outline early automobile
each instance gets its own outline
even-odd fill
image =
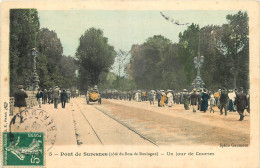
[[[101,104],[101,95],[97,89],[96,90],[94,86],[94,89],[91,89],[87,91],[86,98],[87,104],[89,104],[89,102],[98,102],[98,104]]]

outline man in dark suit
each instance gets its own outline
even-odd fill
[[[244,110],[245,109],[246,109],[248,105],[248,100],[246,95],[245,94],[244,92],[243,94],[243,88],[240,88],[238,94],[237,92],[235,100],[234,105],[236,105],[237,110],[240,116],[239,122],[240,120],[241,122],[244,118],[244,114],[243,116]]]
[[[39,89],[38,90],[38,91],[36,95],[36,96],[38,103],[40,109],[41,107],[43,95],[42,91]]]
[[[22,113],[26,108],[27,107],[26,100],[24,99],[28,98],[28,96],[24,90],[23,87],[23,85],[19,85],[18,88],[18,92],[17,90],[14,94],[15,103],[14,101],[14,115],[15,115],[11,122],[11,123],[15,124],[15,120],[18,115],[20,118],[20,123],[22,123],[23,122]]]
[[[190,101],[193,108],[193,112],[196,112],[196,108],[195,107],[197,104],[198,99],[198,95],[195,88],[194,90],[193,88],[193,91],[190,97]]]
[[[67,97],[68,97],[66,92],[64,88],[63,91],[64,92],[62,92],[60,97],[61,97],[62,108],[65,108],[66,100],[67,102]]]
[[[223,111],[223,107],[225,111],[225,116],[227,116],[227,110],[229,98],[228,97],[228,93],[226,89],[224,87],[221,91],[220,100],[219,98],[220,104],[220,115],[224,114],[223,113],[222,109]]]

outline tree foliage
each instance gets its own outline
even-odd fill
[[[169,88],[180,89],[189,87],[196,76],[196,71],[193,60],[198,55],[204,56],[204,62],[201,71],[202,79],[204,80],[206,88],[215,89],[215,90],[222,87],[235,88],[241,87],[241,86],[247,90],[249,86],[249,51],[248,28],[248,17],[246,12],[239,11],[237,14],[231,15],[227,15],[226,18],[228,23],[221,26],[209,25],[201,28],[197,25],[193,23],[183,32],[179,34],[179,44],[172,44],[167,38],[160,36],[149,37],[144,44],[138,45],[133,45],[132,48],[130,64],[127,67],[127,72],[130,78],[133,79],[138,88],[152,89],[161,88]]]
[[[13,95],[13,90],[19,84],[28,85],[28,80],[31,74],[32,68],[32,57],[30,54],[31,49],[35,47],[38,51],[37,62],[37,72],[39,76],[41,88],[47,88],[57,85],[63,88],[68,88],[78,85],[81,90],[86,90],[88,86],[96,84],[100,85],[100,89],[113,88],[121,90],[140,89],[171,89],[180,90],[190,86],[196,75],[196,70],[194,66],[193,60],[195,56],[202,55],[205,57],[201,72],[206,88],[215,89],[222,87],[235,88],[242,87],[247,90],[249,87],[249,41],[248,37],[249,33],[248,18],[247,12],[240,11],[233,15],[226,15],[227,24],[217,26],[213,25],[209,25],[201,28],[197,24],[192,24],[183,32],[179,34],[179,43],[173,43],[168,39],[160,35],[155,35],[146,39],[145,43],[138,45],[132,45],[130,63],[125,67],[128,78],[120,76],[121,70],[124,65],[118,66],[118,74],[110,72],[111,66],[114,62],[116,54],[114,47],[110,45],[102,30],[94,28],[87,29],[79,40],[79,45],[75,57],[67,56],[63,55],[63,48],[60,40],[56,32],[45,28],[40,29],[38,14],[37,9],[10,9],[10,46],[9,50],[10,76],[10,94]],[[125,60],[126,52],[121,52],[120,60]],[[76,77],[76,70],[78,70],[78,77]]]
[[[56,33],[56,32],[48,30],[47,28],[39,29],[40,26],[37,9],[11,9],[10,12],[10,48],[9,46],[10,56],[9,60],[10,66],[10,95],[13,95],[14,90],[18,84],[22,84],[25,86],[29,86],[29,79],[32,73],[32,67],[33,59],[30,53],[32,48],[36,48],[38,51],[36,62],[37,68],[37,72],[39,76],[40,83],[39,84],[40,88],[45,88],[52,87],[57,85],[63,88],[68,88],[76,85],[76,76],[75,72],[77,68],[75,64],[74,58],[70,57],[63,56],[63,50],[61,42]]]
[[[88,85],[89,86],[100,83],[99,82],[99,75],[103,72],[108,72],[110,68],[114,61],[115,56],[115,52],[114,47],[108,44],[108,40],[107,38],[103,36],[103,31],[99,29],[93,28],[89,28],[91,29],[86,30],[84,34],[80,37],[79,42],[79,46],[76,53],[76,57],[78,62],[79,68],[79,85],[81,90],[86,90]]]
[[[63,53],[63,48],[60,40],[57,35],[55,31],[50,31],[50,30],[46,28],[42,28],[40,31],[39,40],[39,44],[38,51],[39,49],[39,54],[37,62],[37,66],[38,74],[40,78],[40,87],[43,88],[51,87],[56,85],[62,88],[69,88],[75,86],[77,81],[75,71],[76,73],[77,68],[74,57],[68,56],[64,56]]]
[[[32,65],[32,60],[30,54],[31,49],[37,46],[39,29],[39,22],[38,13],[36,9],[10,9],[10,45],[9,49],[10,75],[10,94],[13,95],[13,89],[18,87],[17,85],[21,84],[26,86],[31,73]]]
[[[172,88],[179,88],[184,85],[179,83],[184,81],[185,77],[183,73],[183,66],[182,61],[178,54],[178,45],[170,43],[170,40],[160,35],[154,36],[147,39],[145,43],[141,45],[133,45],[131,52],[132,57],[130,61],[130,65],[127,67],[127,71],[130,78],[134,79],[137,88],[144,89],[149,89]]]
[[[222,31],[219,32],[218,44],[217,47],[219,51],[223,54],[226,62],[228,63],[225,70],[231,72],[226,74],[226,78],[229,79],[227,85],[235,88],[243,86],[247,90],[249,86],[248,80],[249,58],[249,49],[248,51],[249,41],[248,37],[249,33],[248,17],[247,12],[240,11],[236,14],[232,15],[227,15],[226,18],[229,23],[222,26]]]

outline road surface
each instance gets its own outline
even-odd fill
[[[215,108],[215,114],[208,111],[205,113],[198,111],[194,114],[191,110],[184,110],[184,106],[179,104],[172,107],[159,107],[155,104],[151,106],[148,102],[142,102],[107,99],[103,99],[101,105],[95,102],[87,104],[84,97],[72,98],[70,102],[66,104],[66,108],[61,108],[61,103],[56,110],[53,104],[43,104],[41,108],[37,108],[47,112],[49,116],[53,119],[56,130],[55,135],[55,141],[54,145],[75,145],[79,146],[86,145],[149,145],[157,146],[166,145],[209,145],[218,146],[221,144],[250,144],[250,116],[246,111],[246,116],[244,121],[238,121],[239,117],[238,112],[228,112],[228,116],[220,115],[219,109]],[[28,121],[24,122],[28,125],[33,124]],[[31,130],[35,132],[40,130]]]

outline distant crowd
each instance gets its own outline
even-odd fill
[[[198,110],[204,112],[209,111],[215,113],[214,107],[217,106],[220,110],[220,115],[226,114],[224,115],[227,116],[227,111],[237,111],[240,116],[239,121],[242,121],[244,118],[244,109],[250,114],[250,95],[245,93],[242,88],[237,89],[229,89],[223,88],[218,90],[214,92],[208,90],[204,88],[198,89],[194,89],[190,91],[183,89],[183,91],[179,92],[168,89],[167,91],[163,90],[140,90],[124,91],[120,91],[113,89],[108,89],[100,91],[99,92],[96,86],[95,90],[100,93],[101,97],[107,99],[115,99],[131,101],[132,100],[139,102],[145,101],[149,101],[151,106],[157,102],[158,107],[164,107],[166,106],[171,107],[175,104],[183,104],[185,110],[189,110],[192,105],[192,111],[195,112]],[[58,104],[61,102],[63,108],[65,108],[65,104],[70,102],[70,99],[76,97],[80,96],[79,90],[75,89],[62,89],[57,86],[51,88],[43,90],[39,89],[35,96],[37,99],[40,109],[42,104],[54,104],[54,108],[58,108]],[[21,112],[24,111],[27,105],[25,100],[28,96],[24,90],[22,85],[18,85],[18,90],[14,94],[14,114],[21,117]],[[14,121],[15,123],[15,116]],[[101,104],[101,98],[100,101]]]
[[[144,90],[120,91],[113,89],[108,89],[101,91],[102,98],[111,99],[127,100],[129,101],[133,100],[138,102],[145,101],[149,101],[151,105],[157,102],[159,107],[164,107],[166,106],[171,107],[175,104],[183,104],[185,110],[189,110],[191,105],[194,113],[198,110],[204,112],[209,111],[215,113],[214,107],[217,106],[220,110],[220,115],[223,115],[225,112],[225,116],[227,115],[227,111],[238,112],[240,116],[239,120],[242,121],[244,118],[244,112],[245,108],[250,114],[250,105],[249,100],[250,102],[249,94],[244,94],[243,88],[235,89],[229,89],[223,88],[216,91],[210,91],[204,88],[199,89],[194,89],[190,91],[183,89],[183,91],[179,92],[171,90],[148,90],[150,91]]]
[[[61,102],[62,104],[62,108],[65,108],[65,104],[69,102],[70,100],[70,98],[74,98],[79,96],[79,91],[75,89],[62,89],[57,86],[54,87],[47,90],[48,89],[44,89],[43,91],[40,89],[38,89],[38,91],[36,95],[37,100],[40,108],[41,106],[41,104],[48,104],[46,103],[52,104],[52,103],[54,104],[54,108],[57,108],[58,103]]]

